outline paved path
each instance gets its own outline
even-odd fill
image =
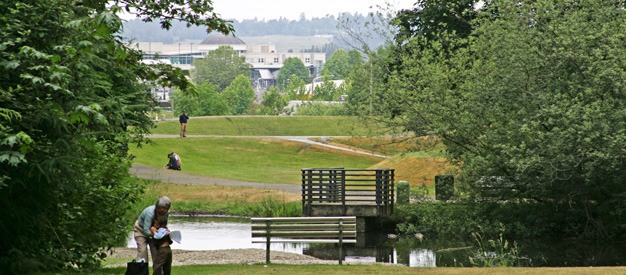
[[[179,184],[190,184],[213,185],[241,187],[248,187],[264,189],[279,190],[296,194],[301,194],[301,185],[285,184],[274,184],[251,182],[242,181],[217,178],[193,175],[188,174],[183,171],[177,171],[162,169],[158,169],[137,164],[133,164],[130,170],[130,172],[140,178],[155,180]]]

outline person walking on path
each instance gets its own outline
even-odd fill
[[[166,221],[167,221],[169,214],[168,212],[171,206],[171,201],[167,196],[163,196],[158,199],[154,205],[149,206],[144,209],[136,222],[135,222],[133,235],[137,245],[137,261],[141,261],[141,259],[147,262],[148,258],[148,245],[149,247],[153,262],[153,267],[157,250],[155,246],[151,244],[151,239],[155,234],[152,230],[152,226],[153,226],[157,217],[164,216]]]
[[[186,132],[187,122],[189,118],[186,113],[184,109],[182,112],[182,113],[179,118],[179,121],[181,125],[180,134],[181,137],[186,137]]]

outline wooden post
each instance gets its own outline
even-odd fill
[[[340,173],[341,173],[340,183],[341,193],[342,211],[342,215],[344,215],[345,216],[347,212],[346,199],[346,170],[344,169],[342,169]]]
[[[270,264],[270,243],[271,235],[270,222],[268,219],[266,222],[266,260],[266,264]]]
[[[447,201],[451,199],[454,195],[454,175],[435,175],[435,194],[436,200]]]
[[[342,265],[343,251],[343,221],[341,218],[339,221],[339,265]]]

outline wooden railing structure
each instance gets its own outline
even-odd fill
[[[346,216],[369,217],[387,217],[393,214],[394,204],[394,169],[355,169],[333,168],[306,168],[301,170],[302,174],[302,204],[303,214],[307,216]]]

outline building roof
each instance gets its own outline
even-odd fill
[[[240,39],[234,36],[229,35],[229,36],[223,35],[225,34],[217,33],[219,34],[214,34],[203,40],[200,44],[203,45],[245,45],[245,42],[244,42]]]
[[[274,79],[274,77],[270,70],[268,69],[259,69],[260,77],[262,79]]]

